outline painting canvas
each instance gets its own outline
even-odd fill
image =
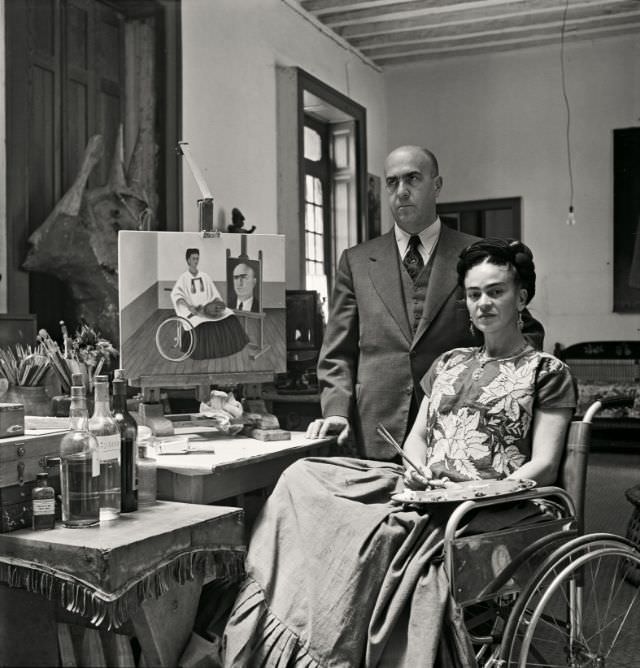
[[[153,232],[121,231],[119,237],[120,362],[135,386],[179,386],[187,378],[192,381],[199,376],[215,384],[217,376],[224,383],[259,381],[286,370],[284,237],[280,235],[258,235],[224,234],[205,236],[196,232]]]
[[[640,128],[627,128],[614,131],[614,308],[615,313],[640,313]]]

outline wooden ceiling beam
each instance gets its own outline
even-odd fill
[[[436,16],[447,13],[457,13],[462,17],[469,12],[482,13],[490,12],[498,8],[508,7],[510,11],[528,12],[534,7],[544,4],[546,0],[415,0],[411,2],[400,2],[396,0],[390,0],[387,4],[374,8],[346,11],[338,11],[317,16],[327,25],[333,28],[343,27],[371,21],[410,20],[430,16]],[[607,4],[611,0],[580,0],[580,4],[590,4],[595,6],[601,4]],[[555,7],[564,8],[564,4],[559,0],[555,0]],[[576,3],[571,2],[569,9]]]
[[[410,18],[399,18],[392,20],[379,20],[350,25],[340,28],[332,26],[335,31],[346,39],[351,39],[395,32],[409,31],[421,28],[454,25],[469,25],[479,21],[499,20],[520,17],[534,17],[547,14],[563,16],[564,6],[556,0],[536,0],[535,4],[531,4],[526,8],[520,3],[511,2],[505,5],[469,10],[463,12],[457,11],[444,12],[437,15],[423,15]],[[638,0],[578,0],[572,2],[566,16],[570,20],[576,13],[583,16],[586,11],[605,13],[613,13],[638,7]]]
[[[361,15],[365,18],[372,13],[376,15],[382,15],[399,11],[403,12],[416,10],[435,9],[460,4],[469,4],[470,0],[352,0],[342,0],[300,0],[301,7],[313,13],[324,21],[326,17],[332,17],[336,15],[344,15],[348,18]],[[512,0],[497,0],[503,2]],[[471,0],[477,2],[483,0]],[[491,3],[495,0],[487,0]]]
[[[559,36],[549,36],[547,37],[534,37],[526,39],[512,39],[499,42],[481,42],[477,44],[455,45],[440,44],[437,48],[416,49],[407,53],[382,56],[374,59],[377,64],[386,68],[395,65],[403,66],[409,63],[461,56],[468,56],[495,53],[555,44],[559,43]],[[640,22],[622,26],[615,26],[609,29],[597,29],[566,35],[566,42],[577,42],[599,38],[619,36],[636,32],[640,29]]]
[[[478,38],[491,40],[492,36],[505,37],[509,35],[542,33],[551,34],[555,32],[559,37],[563,24],[560,16],[552,20],[533,22],[530,17],[521,16],[500,21],[480,21],[470,27],[451,26],[389,34],[368,38],[350,40],[353,45],[370,56],[392,51],[397,48],[405,48],[410,45],[443,41],[450,39],[468,40]],[[603,14],[595,16],[591,14],[572,19],[565,24],[565,33],[570,33],[594,27],[618,25],[626,22],[640,19],[640,3],[634,11],[629,11],[614,15]]]

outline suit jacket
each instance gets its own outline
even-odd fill
[[[394,230],[347,250],[340,257],[332,299],[331,310],[318,363],[318,376],[323,416],[338,415],[348,418],[353,426],[357,449],[361,456],[378,459],[393,459],[397,453],[376,433],[376,425],[381,421],[400,444],[407,433],[410,403],[413,393],[419,405],[423,395],[419,382],[437,356],[449,349],[482,344],[481,338],[472,336],[469,327],[469,317],[462,291],[458,288],[456,268],[459,252],[478,238],[452,230],[443,225],[434,253],[423,313],[415,333],[411,332],[402,287],[401,270]],[[541,349],[544,332],[541,325],[525,311],[525,332],[532,343]]]
[[[254,296],[253,298],[252,305],[250,311],[256,313],[260,311],[260,306],[258,298]],[[242,300],[236,297],[235,309],[236,311],[239,307]]]

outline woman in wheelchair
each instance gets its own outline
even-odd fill
[[[442,532],[451,511],[451,504],[417,505],[396,503],[390,496],[407,488],[415,490],[478,479],[529,478],[543,485],[555,481],[567,429],[576,401],[574,385],[566,364],[528,346],[519,328],[520,313],[535,294],[535,271],[531,251],[518,241],[482,240],[462,251],[457,268],[473,327],[484,333],[484,347],[451,350],[437,359],[423,380],[426,395],[404,449],[412,461],[420,463],[420,473],[393,463],[343,458],[312,458],[296,462],[283,473],[254,528],[247,560],[247,573],[225,629],[225,667],[271,666],[338,667],[385,666],[412,668],[427,666],[472,666],[475,660],[459,610],[451,599],[442,562]],[[481,511],[473,521],[479,530],[506,527],[542,511],[534,504],[516,504],[507,511]]]
[[[249,341],[243,327],[231,309],[227,307],[213,281],[207,273],[200,271],[199,266],[200,255],[198,248],[188,248],[185,253],[188,269],[179,276],[171,292],[171,299],[177,316],[181,317],[185,329],[182,335],[181,347],[184,352],[190,352],[189,356],[196,360],[226,357],[242,350]],[[195,342],[191,339],[195,332]]]

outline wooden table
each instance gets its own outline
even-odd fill
[[[291,432],[291,440],[266,442],[244,437],[200,439],[210,444],[216,453],[194,453],[175,455],[161,455],[157,457],[158,471],[158,498],[200,504],[212,503],[244,494],[251,491],[271,487],[285,468],[301,457],[329,455],[336,438],[306,439],[304,432]]]
[[[9,608],[11,596],[16,590],[3,586],[0,595],[3,618],[0,653],[0,665],[58,665],[52,660],[37,656],[37,645],[45,642],[43,628],[57,634],[59,649],[64,665],[134,665],[129,637],[108,632],[130,626],[139,643],[146,666],[175,666],[191,634],[203,580],[241,576],[245,551],[243,540],[243,512],[237,508],[165,502],[155,504],[96,527],[81,529],[68,529],[58,525],[51,531],[21,530],[0,535],[0,581],[29,592],[31,599],[27,614],[15,614],[13,629]],[[41,619],[57,612],[69,613],[100,628],[86,631],[80,639],[69,623],[47,625]],[[32,642],[36,654],[27,652],[21,646]],[[38,633],[28,633],[31,624],[37,625]]]

